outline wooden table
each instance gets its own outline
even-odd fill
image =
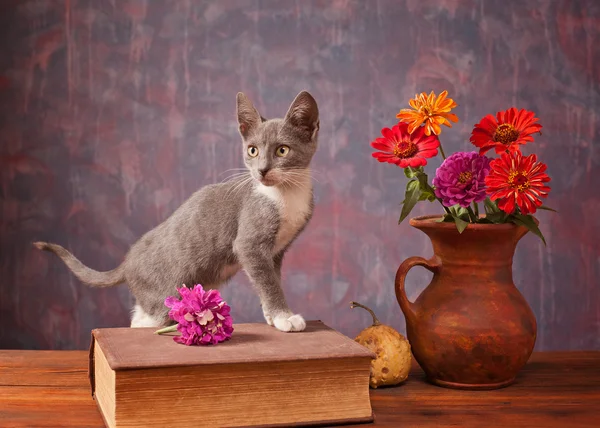
[[[415,365],[408,382],[398,387],[376,389],[371,392],[372,405],[376,416],[375,424],[361,426],[394,427],[546,427],[600,427],[600,352],[535,353],[513,386],[500,390],[475,392],[450,390],[434,386],[425,382],[422,371]],[[104,427],[102,419],[91,396],[87,376],[87,351],[0,351],[0,427]]]

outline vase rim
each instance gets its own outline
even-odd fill
[[[412,218],[408,221],[410,225],[419,229],[451,229],[456,230],[456,225],[452,222],[442,222],[433,221],[431,220],[443,218],[443,215],[425,215]],[[512,230],[521,227],[512,223],[490,224],[476,223],[469,223],[466,229],[475,230]]]

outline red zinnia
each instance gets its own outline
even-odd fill
[[[534,140],[532,134],[540,131],[542,127],[537,121],[539,120],[534,113],[523,109],[518,111],[514,107],[502,112],[497,112],[495,119],[492,115],[485,116],[479,123],[475,125],[470,138],[471,143],[480,148],[480,154],[483,154],[494,147],[497,154],[501,153],[507,150],[514,152],[519,150],[519,145],[525,144]]]
[[[403,168],[425,166],[427,163],[426,159],[436,156],[438,152],[439,142],[437,135],[426,136],[423,127],[419,127],[411,134],[408,133],[408,123],[401,122],[389,129],[384,127],[381,132],[384,138],[378,138],[370,144],[373,148],[382,151],[373,153],[372,156],[380,162],[386,162],[395,164]]]
[[[487,192],[492,200],[498,200],[498,207],[503,211],[510,214],[514,212],[516,204],[523,215],[533,214],[542,203],[541,198],[545,198],[551,189],[544,184],[551,179],[545,172],[547,167],[544,163],[538,162],[535,153],[525,157],[518,151],[511,153],[503,153],[500,158],[494,159],[490,164],[491,170],[485,181],[487,186]]]

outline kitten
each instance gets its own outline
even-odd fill
[[[302,316],[290,310],[281,287],[281,270],[284,254],[309,221],[313,210],[313,196],[309,164],[316,150],[319,125],[318,109],[315,99],[304,90],[295,99],[283,119],[264,119],[244,94],[237,93],[237,115],[242,142],[243,157],[248,172],[230,181],[206,186],[196,192],[162,223],[142,236],[129,250],[123,263],[115,269],[107,272],[98,272],[87,267],[61,246],[43,242],[35,242],[36,247],[56,253],[82,282],[95,287],[110,287],[126,281],[136,301],[130,327],[161,327],[169,324],[168,309],[164,304],[165,297],[176,295],[176,287],[201,283],[206,289],[217,288],[243,268],[257,290],[266,322],[282,331],[303,331],[306,325]]]

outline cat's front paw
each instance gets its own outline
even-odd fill
[[[266,321],[268,325],[273,326],[274,324],[273,319],[274,317],[267,311],[266,311],[263,306],[263,314]],[[262,304],[261,305],[262,307]]]
[[[264,316],[266,321],[268,325],[273,326],[274,324],[273,319],[270,315],[266,315],[266,313]]]
[[[273,325],[279,330],[285,332],[296,332],[303,331],[306,327],[306,323],[303,317],[298,314],[288,316],[290,315],[278,315],[273,318]]]

